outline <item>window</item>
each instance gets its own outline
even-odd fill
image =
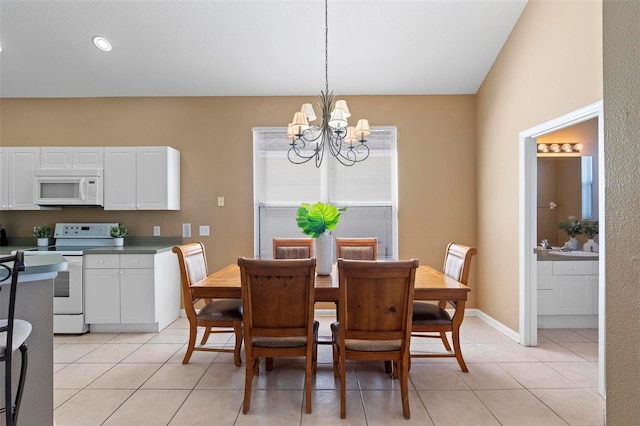
[[[318,201],[329,202],[338,207],[347,207],[346,211],[342,212],[340,222],[332,234],[339,237],[378,237],[378,254],[380,259],[398,259],[397,206],[397,165],[396,146],[397,132],[394,126],[373,128],[367,143],[371,153],[367,160],[349,167],[341,165],[326,152],[321,168],[316,168],[313,161],[299,165],[290,163],[287,157],[289,142],[286,138],[286,128],[254,128],[254,236],[256,257],[272,259],[272,241],[274,237],[287,238],[304,237],[295,221],[296,211],[302,202],[314,203]]]

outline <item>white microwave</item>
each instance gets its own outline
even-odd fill
[[[101,169],[83,170],[51,169],[44,169],[40,170],[36,170],[34,175],[36,204],[43,206],[103,206],[103,181]]]

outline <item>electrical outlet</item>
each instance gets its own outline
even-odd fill
[[[218,206],[219,207],[224,207],[225,203],[224,196],[218,196],[217,200]]]
[[[153,236],[160,236],[161,234],[161,227],[159,226],[154,226],[153,229]]]
[[[209,236],[210,234],[210,227],[207,225],[203,225],[199,226],[199,235],[202,236]]]
[[[191,224],[189,223],[183,223],[182,226],[182,237],[185,238],[190,238],[191,236]]]

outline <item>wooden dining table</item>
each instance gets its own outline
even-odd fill
[[[455,302],[456,309],[452,319],[454,331],[457,333],[462,322],[467,298],[470,288],[429,266],[420,265],[416,272],[414,295],[414,300],[436,301],[445,300]],[[228,299],[241,299],[241,285],[240,270],[237,264],[230,264],[190,286],[193,298]],[[316,302],[339,302],[339,290],[337,266],[335,264],[330,275],[316,275],[314,292]]]

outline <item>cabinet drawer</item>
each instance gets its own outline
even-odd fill
[[[537,274],[540,275],[552,275],[553,273],[552,265],[553,261],[537,261]]]
[[[88,255],[84,256],[84,264],[86,269],[94,269],[115,268],[119,268],[120,259],[118,254],[101,254],[97,255]]]
[[[593,273],[593,266],[591,261],[553,261],[553,275],[588,275]]]
[[[154,268],[154,255],[127,254],[129,255],[120,255],[120,268]]]

